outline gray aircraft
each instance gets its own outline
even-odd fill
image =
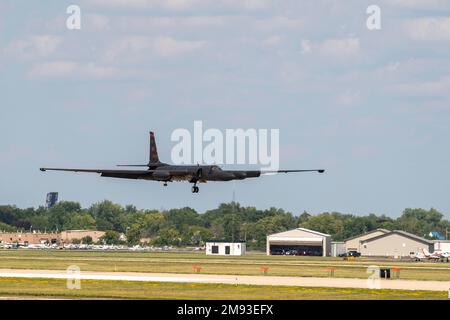
[[[193,184],[192,189],[192,193],[198,193],[199,189],[196,183],[205,183],[208,181],[221,181],[242,180],[248,178],[254,178],[259,177],[263,174],[274,173],[307,172],[316,172],[323,173],[325,169],[297,170],[280,170],[272,171],[250,170],[222,170],[218,165],[172,165],[160,162],[157,150],[154,133],[150,131],[150,142],[149,163],[142,165],[117,165],[120,167],[147,167],[147,170],[114,170],[92,169],[77,169],[55,168],[40,168],[41,171],[63,171],[76,172],[97,173],[104,177],[108,177],[128,179],[138,179],[158,181],[163,182],[166,187],[168,182],[177,181],[187,181]]]

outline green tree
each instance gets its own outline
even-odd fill
[[[129,227],[126,233],[127,241],[128,244],[131,245],[136,245],[140,243],[140,240],[142,236],[142,228],[140,224],[136,223]]]
[[[63,230],[68,229],[70,222],[71,217],[76,214],[81,212],[81,205],[77,202],[65,201],[61,201],[54,206],[48,210],[48,214],[49,228],[53,230]]]
[[[165,228],[174,227],[171,223],[167,221],[164,214],[160,212],[156,211],[157,212],[146,212],[140,221],[142,228],[142,237],[153,237],[157,235],[161,229]]]
[[[77,230],[96,230],[96,222],[94,218],[88,213],[84,212],[86,213],[77,213],[72,215],[66,225],[68,229]]]
[[[118,232],[111,230],[107,230],[105,233],[99,240],[100,243],[104,243],[110,245],[114,245],[119,244],[121,243],[120,239],[120,235]]]
[[[174,226],[178,231],[183,232],[190,226],[199,225],[201,224],[201,220],[199,218],[199,214],[193,209],[186,207],[181,209],[172,209],[165,212],[164,213],[165,220]]]
[[[179,232],[174,228],[166,228],[161,230],[159,234],[155,239],[153,242],[156,245],[173,245],[177,246],[180,245],[181,241],[181,236]]]
[[[187,245],[191,245],[200,246],[204,245],[206,240],[212,239],[212,231],[204,227],[198,226],[190,226],[187,231],[186,233],[182,234],[182,244]]]
[[[334,240],[344,240],[344,235],[343,233],[344,229],[344,225],[343,221],[339,219],[339,215],[333,214],[327,212],[312,217],[307,221],[300,226],[302,227],[313,230],[332,235]]]
[[[5,223],[1,222],[0,223],[0,231],[10,232],[14,232],[18,229],[14,227]]]
[[[81,239],[81,240],[83,244],[91,245],[93,242],[93,240],[91,236],[86,236]]]
[[[311,215],[305,211],[298,217],[298,221],[299,225],[307,222],[311,217]]]
[[[264,249],[266,244],[266,239],[267,235],[281,232],[296,228],[296,219],[289,213],[285,213],[281,215],[266,216],[265,218],[258,220],[255,224],[250,224],[247,230],[248,231],[247,238],[249,240],[249,248],[260,249]]]
[[[444,223],[443,218],[443,214],[433,208],[427,210],[420,208],[413,209],[409,208],[404,210],[402,215],[395,221],[396,228],[402,230],[424,237],[429,237],[430,231],[434,230],[442,232]]]
[[[123,207],[119,205],[107,200],[102,201],[93,205],[89,208],[89,213],[93,216],[96,221],[98,231],[99,230],[113,230],[119,232],[125,232],[124,217],[124,212]]]

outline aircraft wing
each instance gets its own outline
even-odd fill
[[[188,175],[193,173],[186,170],[169,170],[171,169],[163,170],[164,169],[156,170],[121,170],[99,169],[81,169],[73,168],[75,169],[61,168],[40,168],[40,171],[63,171],[70,172],[93,173],[97,173],[104,177],[110,177],[130,179],[138,179],[147,177],[151,175],[156,172],[160,173],[164,173],[171,176],[183,176]]]
[[[267,174],[282,173],[286,173],[303,172],[314,172],[323,173],[326,171],[323,169],[309,169],[305,170],[269,170],[265,171],[263,170],[262,169],[261,174]]]
[[[310,170],[248,170],[250,171],[244,170],[237,170],[239,171],[231,170],[226,170],[221,172],[221,179],[222,177],[225,181],[228,180],[240,180],[248,178],[254,178],[259,177],[264,174],[290,173],[297,172],[317,172],[322,173],[326,171],[323,169],[312,169]]]
[[[147,170],[119,170],[97,169],[77,169],[55,168],[40,168],[40,171],[63,171],[70,172],[93,173],[97,173],[104,177],[129,178],[127,179],[137,179],[147,175],[151,175],[151,171]]]

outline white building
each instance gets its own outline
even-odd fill
[[[346,251],[345,242],[331,242],[331,256],[333,257],[337,257],[341,254],[344,254]]]
[[[450,252],[450,240],[433,240],[434,244],[434,250],[437,251]]]
[[[225,241],[214,240],[206,242],[206,255],[228,255],[241,256],[245,254],[246,249],[246,245],[245,241],[231,242]]]
[[[346,251],[352,251],[361,252],[362,243],[368,241],[369,239],[377,237],[386,234],[390,232],[390,230],[379,228],[378,228],[359,235],[354,236],[344,240],[345,244]]]
[[[267,247],[266,245],[267,255],[276,255],[291,254],[296,255],[319,256],[331,256],[331,235],[326,234],[304,228],[298,228],[296,229],[287,231],[267,236]]]
[[[361,242],[361,250],[360,252],[362,256],[381,256],[398,258],[403,257],[407,257],[420,251],[425,249],[431,252],[433,249],[434,243],[431,241],[407,232],[399,230],[395,230],[388,233],[384,234],[365,240]]]

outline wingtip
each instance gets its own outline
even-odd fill
[[[45,172],[47,170],[44,168],[39,168],[40,171]]]
[[[320,173],[324,173],[325,171],[325,169],[321,169],[317,171]]]

